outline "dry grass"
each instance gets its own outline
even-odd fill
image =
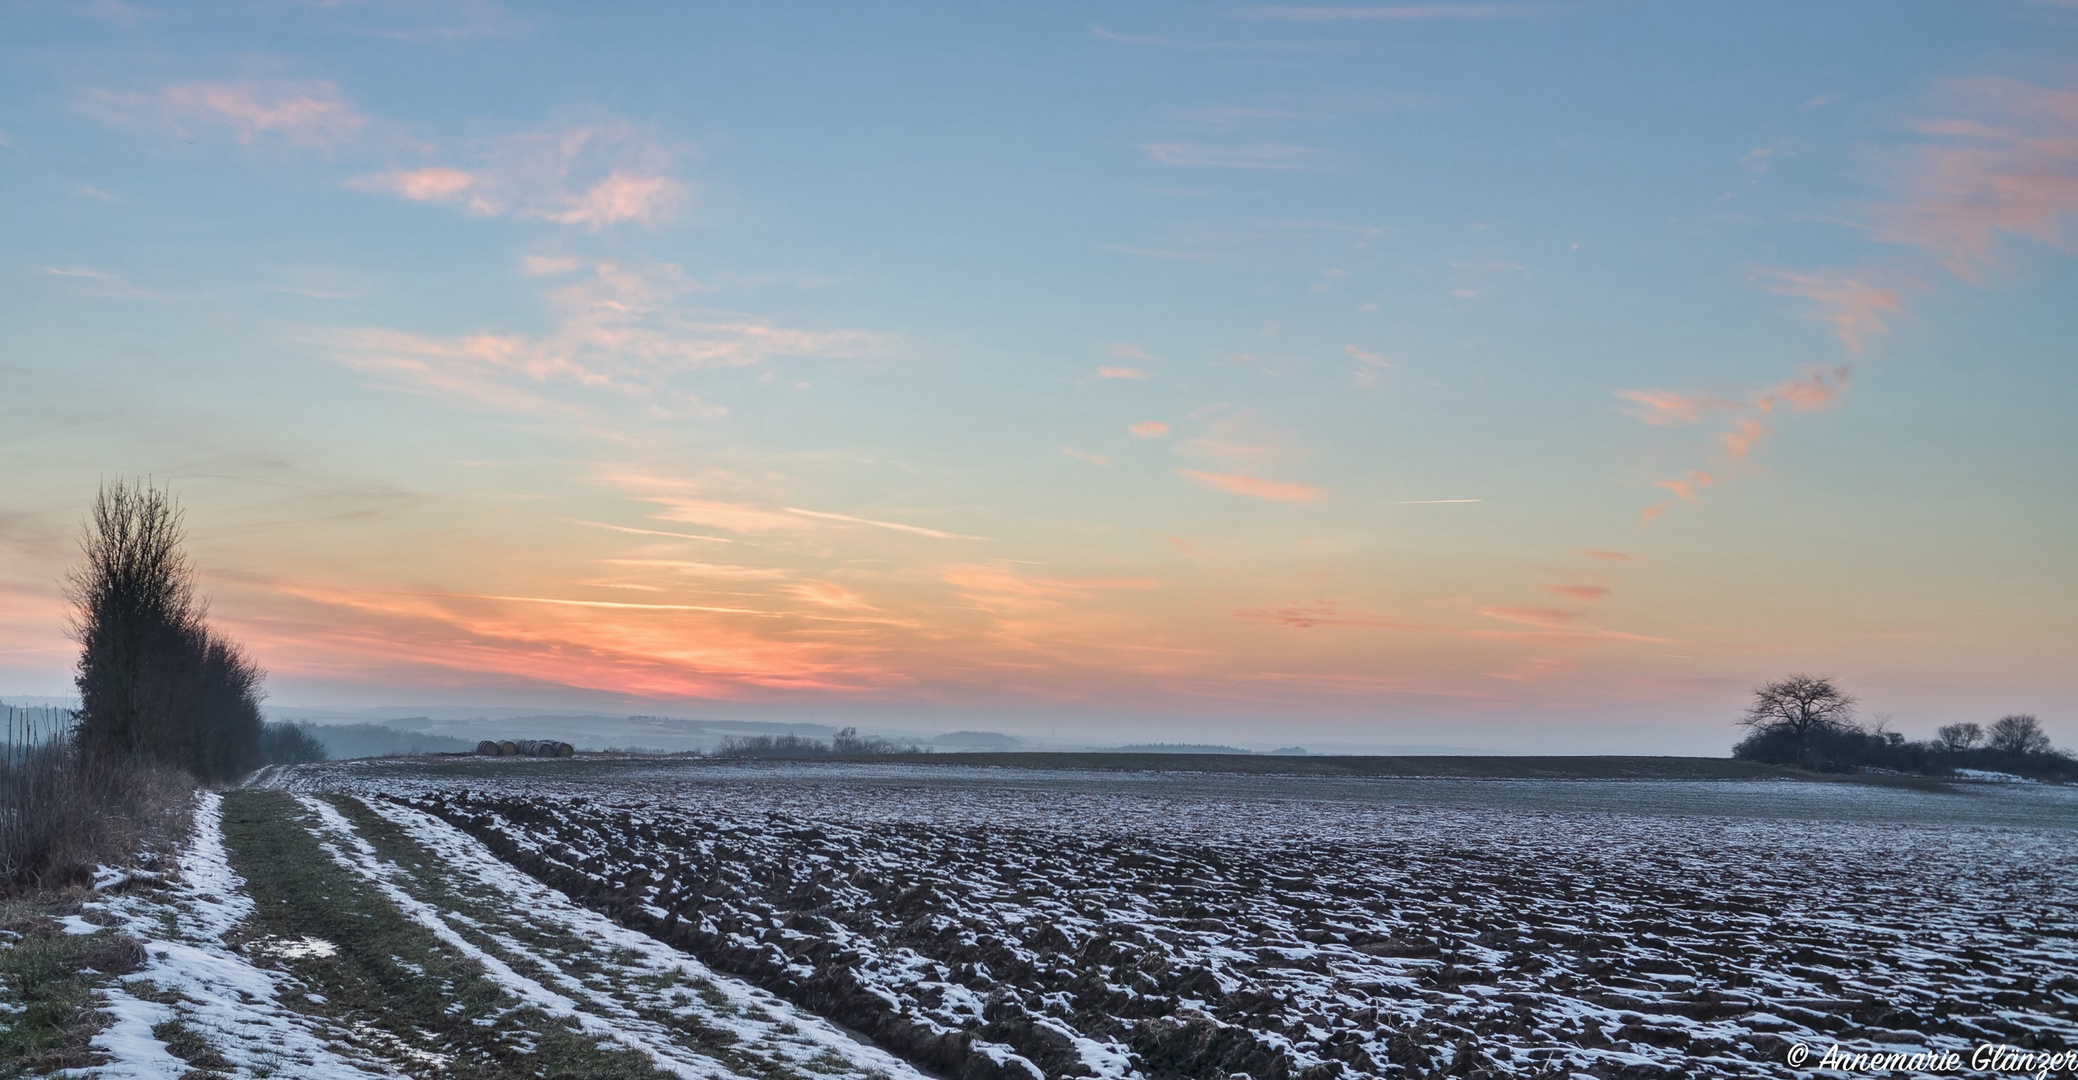
[[[9,893],[80,886],[90,882],[96,865],[127,865],[142,852],[165,849],[187,829],[192,781],[179,770],[114,758],[81,754],[66,742],[54,742],[11,754],[0,766],[0,890]]]

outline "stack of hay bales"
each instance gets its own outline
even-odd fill
[[[525,739],[521,740],[483,740],[477,744],[476,753],[483,756],[569,757],[574,755],[575,749],[571,743],[554,740]]]

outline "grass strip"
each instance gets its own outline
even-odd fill
[[[458,955],[394,907],[374,886],[340,867],[312,835],[315,823],[290,795],[276,791],[240,790],[224,795],[222,824],[232,866],[245,880],[255,907],[249,925],[256,947],[248,949],[258,963],[291,973],[304,985],[306,999],[285,1003],[333,1022],[348,1041],[412,1074],[467,1080],[526,1077],[559,1080],[651,1080],[664,1077],[647,1056],[625,1048],[601,1046],[570,1021],[521,1004],[470,958]],[[310,950],[270,950],[258,944],[265,939],[296,943],[310,937],[330,943],[332,955],[316,955]]]

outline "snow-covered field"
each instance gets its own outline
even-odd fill
[[[712,972],[697,960],[576,904],[491,856],[482,845],[421,811],[371,799],[374,817],[397,830],[386,854],[332,800],[304,794],[286,807],[342,874],[372,890],[486,986],[487,994],[449,994],[443,1009],[473,1010],[498,1054],[455,1044],[403,1009],[340,1010],[319,992],[342,959],[339,945],[322,938],[262,934],[248,880],[234,868],[240,853],[227,848],[223,806],[243,793],[201,794],[192,839],[163,888],[101,894],[63,924],[71,934],[127,935],[142,945],[141,962],[97,992],[102,1024],[90,1043],[96,1062],[75,1074],[113,1080],[204,1080],[228,1077],[358,1080],[377,1077],[522,1077],[566,1074],[529,1056],[548,1028],[568,1030],[583,1044],[621,1055],[580,1075],[691,1080],[924,1080],[907,1064],[756,987]],[[264,853],[247,851],[242,861],[265,870]],[[365,905],[344,917],[367,918]]]
[[[1340,787],[1217,778],[961,775],[957,769],[551,763],[420,765],[375,762],[299,768],[275,781],[294,790],[354,793],[392,817],[418,811],[447,823],[578,902],[856,1030],[926,1069],[963,1076],[1311,1077],[1480,1073],[1499,1076],[1792,1075],[1791,1047],[1969,1051],[1984,1042],[2052,1050],[2078,1047],[2078,808],[2068,789],[1987,786],[1964,795],[1783,782],[1694,784],[1480,781],[1428,787],[1355,782]]]

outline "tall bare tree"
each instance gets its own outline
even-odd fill
[[[1986,744],[1993,750],[2016,755],[2043,753],[2051,749],[2051,742],[2035,716],[2024,714],[2014,714],[2003,717],[1990,726]]]
[[[1783,732],[1802,738],[1851,727],[1856,699],[1840,690],[1829,677],[1799,673],[1758,687],[1754,691],[1754,699],[1739,722],[1744,726],[1758,730]]]
[[[258,764],[259,698],[263,673],[242,650],[210,629],[195,591],[193,569],[183,551],[184,516],[168,492],[145,482],[117,480],[98,491],[82,542],[83,565],[67,581],[73,607],[72,632],[82,648],[75,680],[82,700],[77,742],[88,753],[155,759],[186,768],[202,780],[232,779]]]

